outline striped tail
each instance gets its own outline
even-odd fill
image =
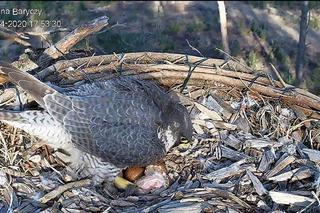
[[[0,111],[0,121],[6,124],[23,130],[29,134],[37,137],[47,144],[54,148],[59,148],[69,150],[71,145],[67,142],[72,140],[69,135],[60,124],[55,121],[49,114],[44,111],[34,110],[17,112],[11,111]]]

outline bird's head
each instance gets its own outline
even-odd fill
[[[174,103],[169,104],[163,115],[163,120],[164,120],[162,137],[166,144],[166,148],[167,150],[172,147],[178,145],[183,138],[187,139],[188,141],[192,141],[192,137],[193,129],[190,116],[186,108],[182,105],[174,102]]]

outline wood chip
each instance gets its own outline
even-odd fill
[[[269,149],[264,152],[258,168],[258,170],[263,172],[267,170],[268,170],[271,165],[271,164],[275,162],[275,155],[273,151],[272,150],[274,149]]]
[[[306,203],[314,202],[316,200],[305,196],[297,195],[286,192],[269,191],[269,194],[272,199],[275,203],[289,205],[295,204],[298,205],[306,205]]]
[[[300,180],[306,179],[312,176],[312,174],[313,176],[315,172],[313,171],[309,168],[299,168],[299,169],[294,175],[290,181],[291,182],[292,182]]]
[[[247,208],[247,210],[251,209],[250,205],[232,193],[225,190],[218,189],[212,188],[206,188],[206,192],[207,191],[211,193],[213,193],[226,199],[228,199],[232,200],[243,207],[243,208]]]
[[[276,176],[275,176],[267,178],[269,180],[273,180],[271,181],[277,182],[286,181],[292,178],[293,176],[299,169],[298,168],[278,175]]]
[[[238,139],[238,138],[231,134],[229,134],[227,138],[224,141],[223,139],[223,143],[229,146],[238,150],[242,147],[242,143],[241,140]]]
[[[280,147],[284,144],[282,144],[276,141],[267,140],[259,139],[248,139],[250,140],[246,140],[243,145],[244,148],[255,148],[259,149],[267,147],[271,147],[275,148]]]
[[[215,120],[221,121],[223,120],[220,115],[216,112],[211,110],[204,106],[196,102],[194,103],[197,108],[203,113],[209,117],[210,119]]]
[[[214,121],[214,125],[216,128],[230,130],[235,130],[237,129],[237,125],[236,125],[229,123],[224,122]]]
[[[309,158],[312,161],[316,163],[320,163],[320,151],[311,149],[309,149],[306,148],[302,150],[304,154],[306,154]]]
[[[222,158],[223,157],[234,160],[234,161],[238,161],[246,158],[250,158],[251,157],[247,155],[240,152],[234,150],[222,145],[220,145],[221,150],[222,154]]]
[[[266,174],[266,178],[269,178],[273,176],[281,171],[290,164],[294,162],[296,158],[293,156],[288,156],[279,162],[278,163],[275,167]]]
[[[217,183],[219,183],[223,180],[229,177],[237,176],[243,173],[248,169],[249,170],[255,171],[255,167],[251,165],[245,164],[245,160],[240,160],[242,161],[239,161],[230,165],[231,166],[225,167],[210,173],[204,176],[204,178],[208,179]],[[242,165],[243,164],[245,165]]]
[[[25,177],[26,175],[25,173],[18,171],[5,167],[1,168],[2,171],[12,176],[21,177]]]
[[[4,171],[0,170],[0,185],[1,187],[5,186],[8,182],[8,179],[6,173]]]
[[[178,202],[171,202],[159,208],[157,212],[161,213],[165,213],[188,212],[194,212],[192,213],[202,212],[202,204],[198,202],[190,202],[182,201],[181,199],[180,203]]]
[[[257,194],[261,196],[268,193],[268,192],[258,178],[249,170],[246,170],[247,174],[251,180],[255,189],[257,193]]]
[[[227,120],[231,119],[230,118],[234,112],[234,110],[220,97],[211,90],[210,93],[212,97],[213,100],[216,101],[217,105],[219,105],[221,107],[219,111],[218,112],[222,113],[223,117]]]
[[[202,128],[201,129],[200,125],[196,124],[193,124],[193,127],[196,133],[202,135],[200,134],[204,134],[204,132]]]
[[[116,199],[118,200],[112,200],[110,204],[110,205],[115,206],[126,207],[131,206],[135,206],[135,204],[131,202],[126,201],[121,199]]]
[[[193,122],[191,123],[196,124],[204,127],[208,127],[207,126],[206,122],[207,123],[205,120],[195,119],[191,121]]]

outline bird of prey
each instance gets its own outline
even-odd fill
[[[0,70],[8,76],[8,80],[18,85],[33,97],[44,110],[8,111],[0,110],[0,120],[15,127],[20,128],[32,135],[36,136],[54,148],[61,148],[70,153],[72,161],[71,167],[85,176],[91,176],[96,184],[106,181],[113,181],[121,170],[130,166],[146,166],[163,158],[169,149],[178,143],[183,136],[190,141],[192,134],[192,126],[190,117],[185,107],[180,104],[155,84],[131,77],[118,77],[103,81],[84,84],[69,91],[49,86],[31,75],[16,68],[8,63],[0,62]]]

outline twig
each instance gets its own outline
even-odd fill
[[[272,63],[269,63],[272,68],[272,69],[276,75],[278,79],[283,86],[283,87],[287,87],[287,85],[282,78],[278,71],[274,66]]]
[[[90,179],[84,179],[79,181],[68,183],[64,185],[58,187],[52,191],[48,193],[41,198],[40,197],[40,202],[42,203],[46,203],[51,200],[57,197],[67,190],[80,187],[84,187],[90,185],[91,181]]]
[[[119,24],[118,21],[117,23],[113,25],[107,29],[104,30],[97,33],[95,34],[99,34],[110,31],[112,29],[118,27],[126,27],[127,26],[126,23]]]
[[[191,77],[192,73],[196,68],[199,65],[203,62],[207,60],[207,58],[205,58],[201,59],[201,60],[194,63],[194,65],[190,65],[189,63],[189,69],[188,74],[183,83],[182,87],[180,91],[182,92],[187,85],[187,84],[189,81]],[[186,55],[187,60],[188,62],[188,55]]]
[[[203,54],[196,48],[191,45],[188,40],[187,38],[186,41],[190,48],[195,51],[203,57],[205,58]]]
[[[311,119],[313,118],[305,120],[304,120],[297,124],[298,125],[293,126],[287,130],[287,132],[286,136],[288,137],[291,133],[292,132],[297,129],[299,128],[305,123],[313,121],[316,122],[320,120],[316,119]]]

